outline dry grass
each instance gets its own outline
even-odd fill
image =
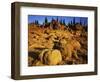
[[[53,29],[50,27],[48,27],[44,28],[34,24],[29,24],[28,35],[28,65],[31,66],[37,66],[54,65],[67,65],[72,64],[70,65],[75,64],[86,64],[87,62],[87,33],[84,28],[80,25],[77,25],[73,28],[77,28],[74,30],[72,29],[63,25],[64,26],[62,26],[57,29]]]

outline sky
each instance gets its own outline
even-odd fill
[[[39,24],[43,24],[44,20],[45,22],[45,16],[48,20],[48,22],[51,22],[52,18],[56,20],[58,17],[58,20],[65,20],[66,25],[67,24],[72,21],[73,21],[73,18],[75,18],[75,23],[80,23],[80,19],[81,20],[83,25],[87,25],[88,23],[88,18],[86,17],[77,17],[63,16],[53,16],[39,15],[28,15],[28,23],[31,23],[36,21],[34,20],[38,20]]]

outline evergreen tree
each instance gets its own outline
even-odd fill
[[[38,25],[39,24],[38,20],[35,20],[35,24]]]
[[[62,18],[60,21],[60,24],[63,24]]]
[[[72,27],[73,23],[71,20],[71,25]]]
[[[64,18],[63,21],[63,25],[66,25],[65,20]]]
[[[46,16],[45,18],[45,24],[49,23],[48,22],[48,20]]]
[[[37,20],[35,20],[35,24],[37,24]]]
[[[75,25],[75,16],[73,19],[73,25]]]
[[[38,24],[36,25],[39,25],[38,19],[36,23]]]
[[[85,26],[86,25],[84,20],[84,25],[82,26]]]
[[[80,17],[80,25],[82,25],[82,21]]]
[[[57,16],[57,20],[56,18],[57,22],[59,21]]]
[[[54,19],[53,17],[51,21],[55,20]]]
[[[71,25],[69,21],[68,25],[70,28]]]

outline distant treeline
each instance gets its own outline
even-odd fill
[[[74,20],[72,20],[67,23],[66,24],[65,19],[60,19],[59,21],[58,16],[56,19],[52,18],[53,19],[49,22],[46,16],[45,19],[42,25],[44,25],[50,23],[54,20],[55,20],[61,24],[71,26],[73,26],[78,23],[83,26],[87,26],[87,25],[86,21],[83,21],[80,17],[80,21],[78,22],[77,23],[74,16],[73,19]],[[32,23],[35,23],[37,25],[41,25],[38,20],[36,20]],[[67,19],[66,18],[66,20],[67,20]]]

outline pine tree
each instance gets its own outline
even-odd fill
[[[60,24],[63,24],[62,18],[60,21]]]
[[[51,21],[55,20],[54,19],[53,17]]]
[[[57,20],[58,23],[58,16],[56,20]]]
[[[84,27],[86,25],[84,20]]]
[[[71,25],[72,27],[73,23],[71,20]]]
[[[39,24],[38,20],[35,20],[35,24],[38,25]]]
[[[65,20],[64,18],[63,21],[63,25],[66,25]]]
[[[46,16],[45,18],[45,24],[49,23],[48,22],[48,20]]]
[[[35,24],[37,24],[37,20],[35,20]]]
[[[71,25],[69,21],[68,24],[69,28]]]
[[[73,19],[73,25],[75,25],[75,16]]]
[[[82,25],[82,21],[80,17],[80,25]]]
[[[38,19],[36,23],[38,24],[36,25],[39,25]]]

